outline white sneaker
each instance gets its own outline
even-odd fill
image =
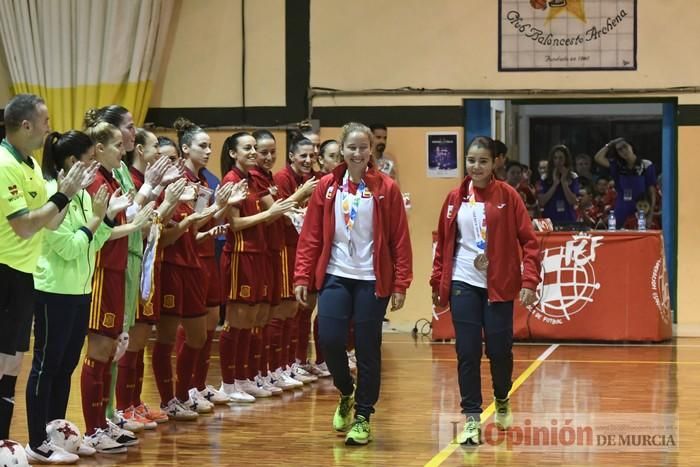
[[[274,386],[271,382],[268,377],[264,377],[259,374],[255,378],[255,383],[260,387],[270,392],[273,396],[280,395],[284,392],[281,388]]]
[[[285,370],[278,368],[275,372],[275,376],[277,379],[276,385],[284,390],[288,390],[303,387],[303,383],[300,381],[294,378]]]
[[[232,384],[223,383],[220,391],[226,394],[231,402],[244,403],[252,403],[256,401],[255,397],[242,390],[237,380]]]
[[[95,455],[96,451],[96,449],[90,445],[83,439],[77,449],[74,453],[81,457],[87,457]]]
[[[318,378],[316,376],[312,375],[303,369],[298,363],[294,363],[292,366],[287,369],[290,373],[291,376],[305,384],[312,382],[317,381]]]
[[[115,441],[102,429],[97,429],[92,435],[83,437],[86,445],[94,449],[96,452],[104,454],[115,454],[124,453],[127,451],[127,447]]]
[[[227,404],[230,400],[228,396],[210,385],[207,385],[205,389],[199,392],[202,397],[207,400],[211,403],[216,404]]]
[[[69,452],[53,443],[53,441],[45,440],[39,447],[33,449],[27,444],[25,448],[25,451],[29,460],[45,464],[73,464],[79,460],[79,456]]]
[[[169,419],[179,421],[189,421],[194,420],[198,418],[197,412],[191,410],[180,402],[177,398],[174,398],[168,402],[167,406],[161,408],[168,416]]]
[[[266,390],[261,386],[254,382],[248,379],[244,380],[236,380],[236,384],[238,384],[241,389],[248,394],[256,398],[266,398],[271,396],[273,394],[271,392]]]
[[[332,375],[328,369],[326,362],[321,362],[323,363],[312,365],[311,372],[315,375],[320,378],[328,377]]]
[[[184,403],[185,406],[199,414],[212,413],[214,405],[200,395],[199,391],[195,388],[191,388],[188,392],[189,396],[190,396],[189,400]]]
[[[123,411],[116,411],[113,415],[111,422],[119,427],[119,428],[133,432],[141,432],[144,428],[144,424],[137,421],[132,418],[125,417]]]
[[[124,429],[115,424],[109,420],[107,420],[107,428],[105,431],[112,439],[118,443],[128,447],[138,445],[139,441],[137,437],[129,430]]]

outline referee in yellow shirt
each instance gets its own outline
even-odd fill
[[[10,100],[4,108],[4,121],[7,137],[0,142],[0,439],[8,439],[14,404],[15,387],[23,353],[28,351],[34,307],[33,300],[33,274],[41,249],[41,232],[43,228],[55,229],[61,224],[70,200],[93,175],[96,167],[78,163],[59,183],[59,191],[48,199],[40,166],[30,153],[42,147],[45,138],[50,131],[48,109],[43,99],[35,95],[20,94]]]

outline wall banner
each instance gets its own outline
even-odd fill
[[[499,71],[637,70],[637,0],[499,0]]]

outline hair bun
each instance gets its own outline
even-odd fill
[[[96,125],[100,122],[100,111],[96,108],[91,108],[86,111],[84,118],[84,128],[88,128],[92,127]]]
[[[198,129],[200,128],[188,119],[183,117],[178,117],[173,124],[173,128],[177,131],[178,136],[182,136],[184,133]]]

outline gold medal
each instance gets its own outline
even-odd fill
[[[474,260],[474,267],[479,271],[484,272],[488,269],[489,261],[486,255],[482,253],[477,255]]]

